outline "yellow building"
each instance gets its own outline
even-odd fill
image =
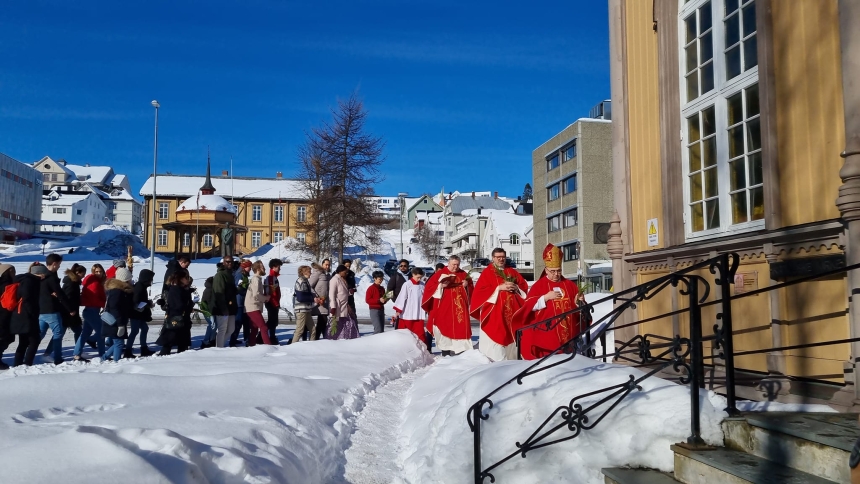
[[[236,229],[233,252],[247,254],[266,244],[279,242],[288,237],[310,242],[312,236],[309,232],[309,206],[304,196],[304,187],[301,181],[283,178],[280,172],[273,178],[229,177],[228,171],[223,171],[220,177],[175,175],[158,175],[155,181],[150,176],[138,193],[144,198],[145,244],[150,247],[153,188],[156,187],[156,252],[170,254],[176,253],[213,255],[220,254],[221,231],[226,228]],[[206,200],[200,201],[200,210],[197,209],[198,196],[223,198],[229,205],[223,210],[207,210]],[[219,205],[218,201],[213,199],[209,205]]]
[[[846,192],[844,186],[860,185],[860,147],[858,143],[858,84],[846,82],[860,75],[856,61],[860,56],[859,37],[840,36],[840,24],[859,26],[858,10],[841,12],[838,0],[609,0],[613,128],[613,169],[616,209],[610,234],[616,292],[729,251],[739,253],[742,287],[734,286],[734,293],[766,287],[827,268],[844,266],[851,244],[860,253],[859,230],[845,231],[845,224],[859,218],[860,190]],[[850,276],[842,275],[753,296],[733,303],[735,352],[847,339],[860,336],[860,318],[849,318]],[[854,361],[860,354],[860,345],[840,344],[741,356],[734,362],[739,369],[784,382],[783,392],[797,378],[848,386],[853,396]],[[684,308],[684,298],[667,290],[626,316],[630,322]],[[686,334],[684,314],[632,327],[637,333]],[[703,313],[706,334],[717,322],[713,305]]]

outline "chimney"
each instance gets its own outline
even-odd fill
[[[277,173],[276,171],[276,178],[278,179],[282,179],[283,177],[282,172],[278,171]]]
[[[222,177],[228,177],[229,175],[229,171],[227,170],[222,170]]]
[[[494,193],[494,198],[497,199],[498,199],[498,193],[496,190]]]
[[[471,194],[471,196],[474,200],[475,196],[475,194],[474,190]]]

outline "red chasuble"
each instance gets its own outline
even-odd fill
[[[456,272],[452,272],[445,267],[434,273],[426,283],[423,296],[422,307],[428,314],[428,329],[432,334],[434,326],[438,328],[441,334],[451,339],[471,339],[471,329],[469,311],[469,298],[472,291],[472,281],[467,272],[461,269]],[[442,293],[441,300],[433,296],[441,287]],[[440,280],[449,281],[448,286],[440,285]]]
[[[548,319],[554,316],[573,310],[577,307],[575,301],[578,294],[578,289],[575,283],[563,278],[558,282],[551,282],[544,274],[532,287],[525,302],[514,318],[515,328],[519,328]],[[532,328],[522,332],[520,347],[522,358],[527,360],[538,359],[547,355],[580,333],[579,322],[579,313],[567,316],[551,330]],[[544,295],[554,288],[560,288],[564,296],[554,300],[546,302],[546,308],[533,312],[534,307]]]
[[[479,320],[483,331],[496,343],[503,346],[511,345],[515,340],[514,336],[516,328],[512,328],[514,314],[522,305],[525,299],[519,294],[500,290],[494,304],[488,301],[495,293],[498,286],[506,281],[498,274],[495,266],[491,264],[480,275],[471,298],[470,311],[471,316]],[[525,294],[528,289],[527,283],[514,268],[504,268],[504,274],[509,278],[513,278],[521,291]]]

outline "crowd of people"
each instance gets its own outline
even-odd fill
[[[192,260],[184,256],[169,261],[160,294],[151,295],[155,273],[148,269],[140,270],[136,281],[123,260],[115,260],[108,270],[96,263],[89,270],[75,263],[59,278],[62,255],[51,253],[43,263],[34,262],[25,274],[17,274],[13,266],[0,263],[0,356],[18,338],[13,365],[33,365],[40,344],[50,329],[52,336],[45,353],[56,364],[63,363],[62,340],[67,330],[74,332],[73,360],[86,362],[84,344],[92,347],[103,361],[137,357],[132,350],[137,339],[141,358],[155,354],[147,342],[155,306],[160,307],[165,315],[156,341],[160,356],[191,349],[192,314],[199,310],[208,325],[199,348],[265,344],[280,345],[276,332],[281,311],[280,260],[254,261],[226,256],[218,263],[215,275],[207,278],[199,298],[188,270]],[[530,289],[516,269],[506,266],[506,251],[495,248],[491,265],[484,269],[475,283],[467,272],[460,268],[460,258],[452,255],[425,283],[423,270],[402,260],[384,288],[385,276],[380,270],[372,273],[373,283],[364,293],[374,334],[385,330],[385,304],[393,300],[393,327],[410,331],[430,349],[434,339],[443,356],[452,356],[473,348],[471,318],[480,321],[479,349],[493,361],[517,358],[516,329],[571,311],[583,300],[575,284],[561,276],[561,250],[549,244],[542,255],[547,269]],[[295,332],[286,345],[304,340],[359,338],[355,301],[356,279],[351,260],[345,258],[332,272],[330,259],[298,267],[292,306],[296,321]],[[549,330],[533,328],[522,332],[520,352],[525,359],[541,358],[581,332],[578,315],[571,314]],[[0,360],[0,370],[9,367]]]

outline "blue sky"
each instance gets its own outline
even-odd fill
[[[376,187],[381,194],[438,192],[443,186],[447,190],[498,190],[502,195],[517,196],[531,179],[531,151],[609,95],[607,5],[601,1],[512,2],[386,1],[296,2],[246,0],[241,2],[203,1],[67,1],[15,0],[4,3],[0,23],[0,152],[29,163],[47,155],[78,164],[106,164],[130,176],[135,193],[152,171],[154,113],[149,101],[159,100],[159,173],[203,173],[208,145],[211,149],[214,173],[227,168],[232,155],[235,176],[273,176],[277,170],[289,176],[296,171],[296,151],[306,131],[330,118],[330,109],[357,88],[369,114],[366,128],[386,140],[385,181]]]

